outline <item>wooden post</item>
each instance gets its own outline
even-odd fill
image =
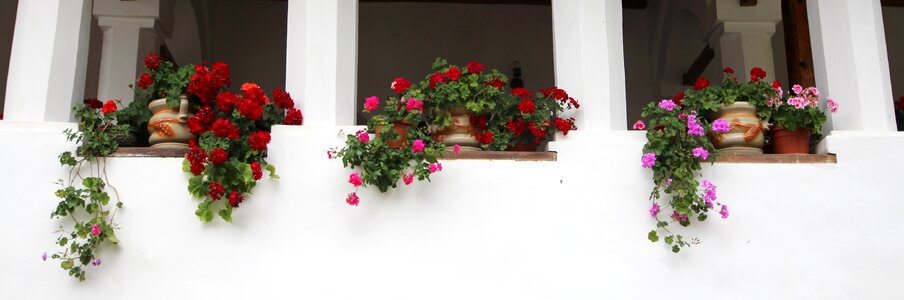
[[[786,50],[788,78],[790,82],[784,84],[786,88],[793,84],[799,84],[803,86],[815,86],[815,80],[808,22],[806,0],[782,0],[782,10]]]

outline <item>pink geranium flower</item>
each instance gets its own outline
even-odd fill
[[[654,153],[650,152],[651,153],[645,153],[642,158],[642,167],[645,168],[650,168],[655,165],[656,161],[656,156]]]
[[[702,147],[697,147],[692,150],[693,152],[693,156],[695,157],[699,157],[704,161],[708,159],[709,152],[704,148]]]
[[[461,149],[460,145],[456,144],[455,146],[454,144],[453,151],[455,154],[459,154],[461,150]]]
[[[827,98],[827,105],[831,112],[834,113],[836,112],[838,108],[838,104],[832,99],[831,98]]]
[[[633,129],[636,130],[644,130],[646,127],[642,120],[637,120],[633,125]]]
[[[364,105],[365,110],[369,112],[370,112],[374,110],[378,107],[380,102],[378,97],[374,96],[373,96],[366,98]]]
[[[360,202],[360,200],[356,193],[353,192],[348,195],[346,199],[347,204],[352,205],[357,207]]]
[[[652,205],[652,206],[649,211],[651,217],[656,217],[660,211],[660,207],[657,202],[656,204],[655,201]]]
[[[361,143],[366,143],[370,141],[369,135],[367,132],[363,130],[359,130],[356,134],[358,138]]]
[[[416,139],[412,144],[412,152],[415,153],[423,152],[425,148],[425,143],[420,139]]]
[[[362,185],[363,183],[363,181],[359,174],[357,172],[355,173],[350,174],[348,182],[352,184],[356,187],[358,187]]]
[[[405,185],[409,185],[413,182],[414,176],[414,174],[412,173],[410,174],[403,174],[403,180],[405,184]]]
[[[94,235],[98,235],[102,233],[102,231],[99,226],[100,225],[96,223],[91,225],[91,234]]]

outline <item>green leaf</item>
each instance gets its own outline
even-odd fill
[[[218,214],[224,220],[231,223],[232,222],[232,218],[231,216],[233,211],[233,207],[229,205],[226,205],[226,208],[220,210]]]
[[[674,240],[673,236],[668,236],[664,238],[664,242],[667,244],[671,245],[673,242],[673,238]]]
[[[72,259],[68,259],[61,262],[61,268],[65,269],[63,270],[68,270],[73,268],[74,265],[74,261]]]
[[[648,234],[648,239],[652,242],[657,242],[659,238],[656,231],[655,230],[651,230]]]
[[[68,166],[75,166],[77,162],[74,157],[73,157],[71,152],[67,151],[60,154],[59,159],[61,165]]]
[[[203,176],[194,176],[189,179],[188,191],[192,195],[196,197],[201,197],[207,193],[207,187],[204,186]]]
[[[678,245],[673,245],[672,248],[672,252],[677,253],[681,250],[680,249]]]
[[[188,159],[183,159],[182,167],[182,171],[187,173],[191,172],[190,165],[190,161],[189,163]]]
[[[269,172],[269,176],[273,179],[277,179],[281,178],[277,175],[276,171],[275,166],[271,164],[267,164],[265,168]]]
[[[68,238],[64,237],[61,237],[59,240],[59,245],[61,246],[65,246],[68,242]]]

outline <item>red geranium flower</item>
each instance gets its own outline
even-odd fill
[[[731,68],[729,67],[727,67],[723,69],[723,73],[732,74],[734,74],[735,71]]]
[[[522,87],[516,87],[518,88],[513,88],[511,92],[512,95],[518,96],[523,100],[530,99],[531,95],[529,91]]]
[[[774,80],[772,83],[772,85],[773,89],[777,89],[781,87],[781,82],[778,80]]]
[[[138,86],[142,89],[147,89],[153,82],[153,80],[151,76],[147,73],[142,73],[139,78],[138,81]]]
[[[204,163],[207,157],[207,155],[205,151],[201,148],[195,145],[195,146],[190,148],[190,150],[185,156],[185,157],[189,162],[193,164],[197,163],[202,164]]]
[[[102,107],[102,111],[105,115],[109,113],[115,112],[117,110],[117,106],[115,102],[112,100],[108,100]]]
[[[274,102],[278,108],[285,109],[294,108],[294,102],[289,93],[278,88],[273,91]]]
[[[256,84],[252,83],[246,83],[242,85],[243,97],[247,100],[251,100],[261,105],[270,104],[269,98],[265,94],[263,90]]]
[[[196,116],[192,117],[187,120],[187,125],[189,129],[190,132],[195,135],[200,135],[207,131],[206,129],[201,123],[200,119]]]
[[[710,82],[706,79],[703,77],[699,77],[696,81],[694,85],[694,90],[702,90],[709,86]]]
[[[235,107],[238,101],[238,97],[234,93],[226,91],[221,93],[217,95],[217,107],[222,111],[230,114]]]
[[[246,99],[239,102],[238,109],[241,115],[253,121],[259,120],[263,115],[263,106],[259,103],[252,100],[246,98]]]
[[[536,108],[535,103],[531,100],[530,99],[519,102],[518,107],[518,109],[521,113],[526,114],[531,114],[535,112]]]
[[[488,86],[492,86],[500,90],[502,89],[505,84],[506,83],[498,78],[493,78],[493,79],[485,84]]]
[[[215,117],[215,113],[213,111],[209,106],[202,106],[194,116],[198,117],[202,125],[206,126],[213,123]]]
[[[900,97],[898,102],[897,105],[898,108],[904,109],[904,96],[903,96],[901,97]]]
[[[213,149],[210,153],[210,161],[215,165],[219,165],[227,161],[229,157],[229,153],[221,148],[215,148],[217,149]]]
[[[480,74],[484,68],[483,64],[476,61],[472,61],[467,64],[467,69],[469,73],[478,74]]]
[[[432,75],[430,79],[429,86],[431,89],[435,89],[436,84],[441,82],[445,82],[445,78],[442,73],[438,72],[437,72]]]
[[[159,68],[160,64],[160,57],[154,53],[150,52],[146,57],[144,61],[146,68],[150,70],[156,70]]]
[[[678,107],[683,106],[682,100],[686,97],[685,96],[684,92],[679,92],[674,96],[673,101]]]
[[[95,98],[87,98],[89,99],[84,99],[83,102],[85,105],[93,109],[98,109],[102,108],[103,104],[102,102]]]
[[[563,135],[567,135],[570,130],[573,130],[577,129],[574,123],[574,118],[564,119],[562,119],[558,117],[556,117],[554,121],[553,126],[557,128],[559,131],[563,132]]]
[[[517,121],[513,120],[512,119],[508,120],[506,125],[509,131],[516,134],[518,136],[520,136],[526,128],[526,124],[522,118],[517,118]]]
[[[285,116],[283,124],[288,125],[302,125],[303,121],[303,117],[301,111],[297,109],[293,108],[292,108],[287,111],[287,112]]]
[[[475,136],[476,139],[482,144],[489,144],[493,142],[494,140],[494,134],[490,131],[483,131]]]
[[[249,136],[249,142],[252,149],[262,151],[267,149],[267,145],[271,139],[270,133],[266,131],[259,131],[254,133]]]
[[[209,188],[208,195],[215,201],[220,199],[221,197],[225,192],[223,186],[215,181],[210,183]]]
[[[486,129],[487,125],[487,116],[485,115],[480,115],[478,116],[469,116],[469,121],[471,125],[480,130]]]
[[[461,70],[456,67],[450,67],[445,74],[445,78],[446,77],[453,81],[456,81],[462,73]]]
[[[553,92],[552,94],[553,98],[560,100],[564,100],[570,98],[565,90],[554,87],[553,88]]]
[[[237,192],[234,191],[230,193],[229,198],[229,205],[235,208],[239,207],[239,204],[243,202],[244,198],[243,195]]]
[[[751,70],[750,75],[750,80],[751,82],[755,81],[759,81],[761,79],[765,78],[766,74],[766,72],[762,69],[758,67],[755,67]]]
[[[532,135],[535,136],[535,142],[540,142],[546,135],[546,129],[540,126],[537,126],[534,122],[530,122],[528,128],[529,130]]]
[[[240,133],[237,126],[232,124],[226,119],[220,118],[215,121],[212,125],[210,129],[216,136],[221,137],[227,137],[231,139],[235,139],[239,137]]]
[[[405,79],[400,77],[401,78],[395,78],[391,84],[391,89],[393,89],[396,93],[400,94],[405,91],[411,86],[411,82]]]
[[[252,178],[255,180],[260,180],[262,177],[262,172],[260,164],[257,162],[253,162],[249,165],[252,171]]]

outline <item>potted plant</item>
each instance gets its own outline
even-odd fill
[[[196,75],[191,76],[187,91],[200,99],[200,107],[195,115],[189,118],[187,122],[190,133],[199,137],[189,141],[190,149],[183,162],[183,171],[191,174],[188,184],[188,190],[191,195],[203,199],[195,213],[203,222],[211,222],[216,212],[224,221],[231,222],[233,212],[253,190],[257,182],[262,178],[264,169],[268,170],[271,178],[278,179],[274,166],[266,161],[266,153],[270,139],[270,127],[277,124],[302,125],[302,113],[294,107],[294,102],[288,92],[275,88],[271,100],[257,84],[247,82],[241,86],[241,93],[237,94],[226,90],[229,85],[228,66],[222,63],[215,63],[212,68],[205,65],[195,66]]]
[[[782,98],[781,88],[776,88],[778,96],[767,99],[767,105],[771,110],[772,119],[775,124],[772,134],[772,141],[776,154],[809,154],[811,139],[818,140],[822,135],[822,125],[827,119],[826,115],[819,107],[819,91],[814,87],[803,88],[799,85],[794,85],[789,93]],[[826,104],[829,111],[835,113],[839,105],[833,100],[827,97]]]
[[[768,84],[763,81],[767,73],[756,66],[750,73],[750,80],[742,83],[732,76],[735,72],[730,68],[725,68],[723,72],[725,76],[721,86],[711,85],[709,81],[702,77],[696,81],[693,88],[677,95],[674,100],[678,106],[686,106],[702,114],[708,114],[707,122],[717,119],[724,119],[728,121],[731,129],[725,133],[716,133],[711,136],[714,147],[728,153],[753,154],[762,154],[762,148],[765,142],[764,131],[767,129],[764,120],[769,118],[769,111],[765,105],[767,97],[776,97],[776,91]]]
[[[476,137],[476,131],[471,121],[475,116],[486,113],[494,109],[504,94],[503,89],[508,78],[496,70],[484,73],[484,65],[475,61],[469,62],[466,68],[449,64],[445,59],[437,58],[432,66],[434,73],[427,75],[425,79],[419,83],[418,88],[425,94],[425,108],[428,114],[427,120],[435,130],[434,136],[436,141],[450,145],[455,144],[467,149],[478,150],[480,144]]]
[[[482,148],[490,150],[525,151],[536,151],[540,144],[549,140],[559,131],[566,135],[569,131],[577,129],[574,123],[574,118],[560,118],[561,113],[568,109],[576,109],[580,107],[579,103],[564,90],[556,87],[551,87],[533,93],[523,88],[513,88],[510,96],[503,97],[502,100],[490,114],[478,117],[474,123],[478,131],[477,136]]]
[[[649,198],[652,202],[649,213],[656,223],[655,228],[648,233],[647,238],[652,242],[659,241],[660,235],[664,235],[662,240],[676,253],[682,248],[699,243],[697,238],[688,239],[677,233],[672,225],[689,226],[692,220],[705,221],[709,211],[718,209],[723,219],[729,216],[728,206],[717,201],[716,186],[707,180],[699,181],[701,163],[714,161],[714,147],[706,133],[726,133],[731,130],[728,121],[718,118],[709,126],[697,111],[687,106],[681,106],[670,98],[657,102],[652,102],[642,111],[642,117],[648,121],[651,129],[646,132],[647,142],[644,146],[641,159],[642,167],[653,169],[653,190]],[[641,120],[634,124],[635,129],[642,130],[648,127]],[[672,212],[660,213],[667,208]]]
[[[149,53],[145,60],[145,65],[147,72],[141,74],[137,81],[140,91],[139,99],[157,99],[151,101],[146,105],[152,114],[147,125],[150,146],[157,148],[188,148],[187,142],[195,137],[188,130],[186,122],[192,115],[192,108],[198,103],[190,103],[190,99],[186,94],[190,78],[195,75],[195,67],[191,65],[182,66],[177,68],[172,62],[160,60],[160,57],[153,53]],[[229,74],[228,67],[224,68],[225,65],[215,65],[211,76],[228,79]]]
[[[436,159],[445,151],[446,145],[434,141],[428,133],[426,124],[423,120],[423,101],[419,100],[420,94],[413,92],[398,98],[393,97],[387,98],[383,114],[375,115],[368,123],[368,129],[347,135],[345,148],[327,150],[328,159],[341,159],[345,168],[357,169],[361,171],[351,173],[348,180],[356,189],[346,197],[347,204],[357,206],[360,200],[357,194],[358,188],[370,185],[376,186],[381,192],[387,192],[389,188],[396,188],[400,179],[407,185],[411,184],[417,177],[418,181],[429,180],[431,174],[442,170],[442,166]],[[378,97],[368,97],[365,102],[365,111],[372,112],[380,105]],[[454,145],[456,154],[460,149],[460,145]],[[367,132],[375,132],[374,138]]]

